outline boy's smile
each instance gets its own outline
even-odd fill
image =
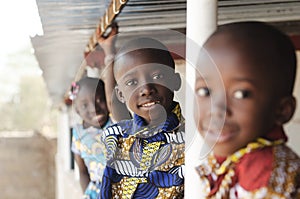
[[[152,107],[158,104],[160,104],[160,101],[156,100],[147,100],[147,101],[142,103],[137,106],[140,108],[149,109],[154,108]]]
[[[217,124],[207,121],[207,122],[204,121],[201,128],[202,129],[206,132],[206,139],[208,142],[215,143],[224,143],[229,141],[235,137],[238,133],[239,131],[239,126],[233,123],[225,122],[224,125],[220,125],[222,122],[221,121]]]

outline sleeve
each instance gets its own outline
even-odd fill
[[[112,160],[117,150],[118,144],[118,138],[123,135],[122,133],[122,129],[121,127],[117,125],[112,125],[114,126],[107,127],[103,134],[103,141],[105,145],[106,149],[107,157],[106,156],[107,161]]]
[[[78,131],[79,131],[79,127],[78,126],[74,126],[76,127],[72,128],[72,138],[71,151],[75,154],[81,155],[80,146],[81,145],[79,136]]]

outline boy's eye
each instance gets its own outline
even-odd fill
[[[129,80],[125,82],[125,85],[128,86],[136,85],[137,83],[137,81],[135,80]]]
[[[86,109],[87,108],[87,104],[83,104],[82,107],[82,109]]]
[[[155,80],[163,78],[163,74],[154,74],[152,78]]]
[[[237,99],[244,99],[250,97],[251,93],[249,91],[245,90],[238,90],[233,93],[233,97]]]
[[[200,88],[196,90],[196,94],[201,97],[206,97],[210,95],[210,91],[207,87],[203,87],[201,88]]]

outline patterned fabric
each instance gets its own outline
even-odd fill
[[[200,198],[216,198],[220,199],[225,198],[235,199],[236,198],[285,198],[300,198],[300,159],[293,151],[284,144],[286,136],[281,128],[276,130],[275,134],[281,134],[283,139],[279,139],[272,141],[267,141],[264,147],[258,147],[252,150],[249,148],[250,144],[245,148],[247,152],[233,161],[229,164],[227,163],[232,157],[223,158],[215,157],[212,153],[208,157],[197,169],[201,179],[204,195]],[[234,154],[244,151],[242,149]],[[225,164],[226,168],[222,168]]]
[[[98,197],[103,199],[118,198],[128,199],[133,198],[145,198],[149,199],[156,198],[183,198],[184,170],[184,120],[182,116],[179,104],[175,102],[173,104],[173,110],[168,116],[165,122],[155,127],[151,127],[146,126],[144,120],[135,114],[133,120],[129,120],[123,121],[108,128],[104,133],[103,139],[107,148],[107,165],[105,169],[101,186],[101,193]]]
[[[99,129],[91,127],[84,129],[82,125],[77,125],[73,128],[72,135],[72,145],[71,149],[73,153],[77,154],[83,159],[86,166],[88,170],[90,177],[90,182],[84,194],[83,198],[88,199],[96,199],[100,191],[98,187],[100,182],[101,182],[106,163],[105,152],[105,147],[103,143],[101,143],[101,137],[104,129],[112,124],[110,118],[105,125],[103,129]]]

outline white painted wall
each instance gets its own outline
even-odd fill
[[[288,143],[289,146],[300,156],[300,112],[300,51],[297,51],[298,68],[297,73],[295,86],[294,91],[294,96],[295,96],[297,100],[297,104],[296,111],[292,119],[289,123],[285,125],[285,129],[288,137],[289,138]]]

